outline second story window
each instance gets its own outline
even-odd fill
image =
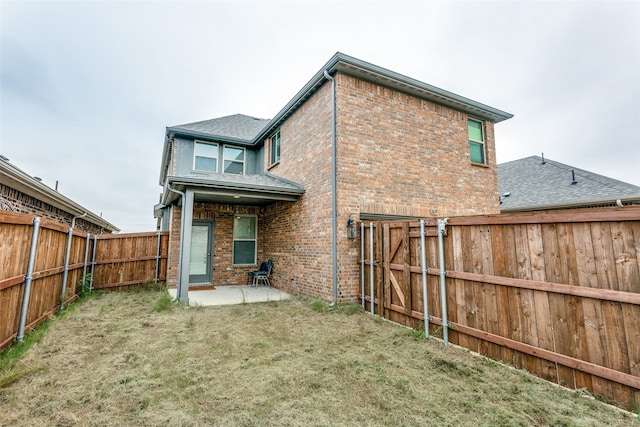
[[[231,146],[224,146],[223,154],[224,158],[224,173],[237,174],[244,174],[245,154],[245,149]]]
[[[274,165],[280,161],[280,131],[278,131],[270,138],[270,165]]]
[[[481,121],[470,119],[468,119],[469,146],[470,148],[470,158],[471,162],[485,164],[485,148],[483,130],[483,124]]]
[[[204,171],[217,172],[218,148],[218,144],[211,144],[195,141],[194,160],[194,169]]]

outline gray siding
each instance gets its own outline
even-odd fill
[[[177,137],[176,139],[178,142],[177,147],[176,176],[184,176],[196,174],[200,174],[207,175],[207,172],[197,171],[193,169],[194,163],[194,140]],[[256,174],[262,174],[263,170],[263,149],[255,150],[245,147],[240,147],[245,149],[245,175]],[[233,145],[229,144],[218,143],[218,173],[222,173],[223,151],[224,145]]]
[[[167,231],[169,230],[170,222],[169,224],[170,216],[170,207],[165,207],[163,210],[161,219],[160,230],[163,231]]]

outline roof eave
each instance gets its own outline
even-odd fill
[[[640,194],[616,197],[606,197],[590,199],[578,200],[571,202],[563,202],[543,204],[524,206],[501,208],[501,212],[514,212],[527,211],[548,210],[568,208],[574,208],[584,206],[589,206],[605,204],[615,204],[618,200],[622,203],[631,202],[640,204]]]
[[[169,184],[181,185],[204,188],[210,188],[230,190],[239,190],[254,191],[277,194],[285,194],[298,196],[303,195],[305,191],[303,187],[290,188],[286,188],[263,185],[257,185],[245,183],[211,180],[212,179],[202,180],[193,178],[173,176],[169,176],[167,180]]]
[[[513,114],[509,113],[428,84],[412,78],[340,53],[340,57],[330,71],[340,71],[376,83],[440,104],[486,119],[496,122],[503,121],[512,118]]]
[[[314,75],[311,79],[273,118],[253,140],[254,145],[258,144],[273,131],[304,102],[326,82],[324,71],[331,73],[340,72],[351,75],[419,97],[462,111],[479,118],[490,120],[496,123],[512,118],[513,114],[494,108],[400,74],[338,52]]]
[[[186,129],[178,127],[167,127],[167,133],[169,134],[191,137],[226,143],[230,143],[249,146],[253,144],[253,140],[214,134],[210,133],[191,130]]]
[[[120,229],[94,213],[90,211],[53,189],[39,182],[12,164],[0,159],[0,172],[7,177],[10,181],[3,180],[6,186],[12,184],[17,187],[20,187],[15,189],[31,196],[36,196],[40,200],[63,211],[89,222],[104,229],[118,233]]]

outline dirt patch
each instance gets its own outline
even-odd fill
[[[72,314],[54,322],[44,340],[35,346],[15,368],[0,373],[0,378],[22,372],[0,389],[0,425],[96,425],[104,426],[127,425],[258,425],[262,426],[365,425],[535,425],[619,425],[639,426],[635,417],[576,392],[556,387],[530,375],[433,340],[420,342],[410,330],[351,310],[336,313],[313,309],[310,301],[295,299],[281,302],[230,306],[186,308],[175,304],[166,304],[166,294],[151,291],[138,293],[110,293],[89,298]]]

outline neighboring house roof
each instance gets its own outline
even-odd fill
[[[558,162],[538,156],[531,156],[498,165],[498,180],[502,212],[552,209],[578,207],[591,207],[616,204],[618,200],[623,204],[633,204],[640,203],[640,187]]]
[[[117,227],[75,202],[53,189],[42,183],[3,158],[0,158],[0,182],[5,185],[52,206],[76,217],[80,217],[85,214],[82,219],[90,223],[94,224],[108,232],[117,232],[121,230]]]
[[[269,119],[261,119],[241,114],[236,114],[223,117],[168,127],[166,131],[196,137],[200,136],[209,138],[213,138],[230,142],[242,142],[250,144],[258,133],[269,123]]]
[[[170,127],[166,129],[160,176],[160,186],[164,183],[167,173],[167,168],[171,147],[169,142],[172,134],[184,134],[198,138],[208,138],[250,145],[258,145],[321,87],[328,81],[325,72],[330,74],[340,72],[424,99],[461,111],[478,118],[498,122],[511,118],[511,114],[417,80],[341,53],[337,52],[286,105],[269,121],[241,115],[228,116],[223,118]],[[236,127],[243,124],[250,126],[244,132]]]

